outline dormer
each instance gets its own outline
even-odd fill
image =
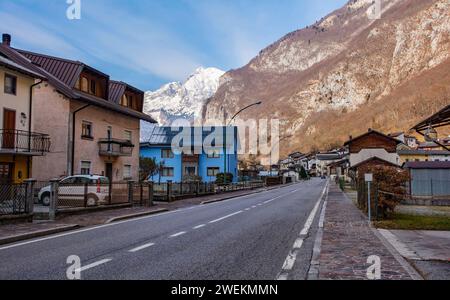
[[[143,112],[144,92],[127,84],[123,82],[111,81],[110,84],[110,95],[109,100],[124,107],[140,112]]]
[[[103,99],[108,100],[109,78],[108,76],[94,69],[87,66],[84,67],[74,86],[75,89],[80,91]]]

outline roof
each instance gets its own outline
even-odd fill
[[[391,133],[387,136],[394,137],[395,138],[400,136],[405,134],[403,133],[405,132],[394,132],[396,133]]]
[[[329,167],[338,167],[343,165],[349,162],[349,160],[350,159],[346,158],[335,162],[333,162],[327,165]]]
[[[144,91],[142,91],[124,82],[118,81],[110,80],[109,85],[109,101],[113,102],[114,103],[119,104],[123,94],[124,94],[126,90],[130,90],[136,93],[144,95]]]
[[[155,126],[152,132],[149,137],[146,141],[141,142],[141,147],[164,146],[171,146],[174,138],[184,130],[190,131],[191,141],[191,145],[196,146],[202,146],[206,138],[213,133],[224,134],[226,128],[227,145],[231,146],[236,142],[237,134],[237,127],[223,127],[219,126],[215,127],[163,127]],[[212,142],[213,146],[222,146],[224,142],[220,141],[216,141],[215,138]],[[234,133],[229,130],[230,128],[234,128]],[[199,141],[202,144],[198,144]]]
[[[361,135],[356,137],[357,138],[352,138],[345,143],[344,145],[347,146],[351,143],[362,138],[368,136],[366,135],[375,134],[381,136],[396,142],[398,144],[402,143],[402,142],[395,138],[387,135],[378,131],[371,129],[369,129],[369,131]]]
[[[328,153],[320,153],[316,155],[316,159],[319,160],[336,160],[341,159],[346,155],[343,155],[337,152],[332,152]]]
[[[141,112],[130,109],[121,105],[74,89],[73,87],[82,70],[86,68],[91,71],[104,75],[109,80],[108,76],[97,70],[80,62],[73,61],[35,53],[15,49],[0,43],[0,54],[4,55],[17,64],[36,73],[40,74],[47,79],[50,84],[60,93],[69,98],[78,100],[88,104],[100,107],[135,118],[140,119],[152,123],[157,123],[152,117]]]
[[[450,162],[446,161],[430,161],[426,162],[408,162],[405,164],[405,168],[412,169],[450,169]]]
[[[440,148],[441,146],[434,142],[424,142],[419,144],[418,148]]]
[[[430,124],[435,128],[446,126],[450,124],[450,105],[448,105],[435,114],[429,117],[418,124],[415,127],[411,128],[417,131],[421,131],[426,130],[429,126]]]
[[[450,151],[442,150],[417,150],[411,149],[413,150],[399,150],[396,152],[400,155],[450,155]]]
[[[7,68],[33,78],[41,79],[45,79],[45,77],[38,73],[24,67],[2,56],[0,56],[0,65]]]
[[[376,156],[374,156],[351,167],[350,169],[356,169],[361,166],[370,162],[374,161],[378,161],[386,164],[392,166],[400,168],[401,167],[393,163],[383,159]]]

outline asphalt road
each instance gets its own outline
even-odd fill
[[[146,279],[197,280],[274,280],[279,275],[295,243],[315,208],[319,207],[319,201],[326,185],[325,180],[313,179],[313,180],[261,193],[246,196],[212,204],[101,226],[0,247],[0,279],[67,279],[66,271],[71,265],[67,263],[67,258],[73,254],[81,258],[80,279]],[[320,213],[319,209],[308,233],[303,239],[301,245],[296,254],[294,265],[290,267],[289,279],[305,279],[309,267],[318,219]]]

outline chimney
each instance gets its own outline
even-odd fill
[[[2,44],[6,46],[10,46],[11,42],[11,35],[9,34],[4,33],[2,36]]]

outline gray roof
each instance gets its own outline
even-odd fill
[[[426,162],[408,162],[405,164],[405,168],[412,169],[450,169],[450,162],[442,161],[430,161]]]
[[[236,143],[237,133],[237,129],[236,127],[167,127],[163,127],[155,126],[152,132],[149,137],[145,140],[141,141],[141,147],[158,146],[169,146],[172,144],[172,140],[180,133],[184,130],[190,131],[191,143],[194,146],[202,146],[204,141],[210,134],[215,133],[223,136],[226,128],[229,129],[226,131],[227,145],[231,147],[235,141]],[[212,146],[223,146],[223,142],[220,140],[216,141],[215,138],[212,143]],[[234,132],[233,132],[232,128],[234,128]]]
[[[399,150],[397,151],[399,155],[450,155],[450,151],[442,150]]]

